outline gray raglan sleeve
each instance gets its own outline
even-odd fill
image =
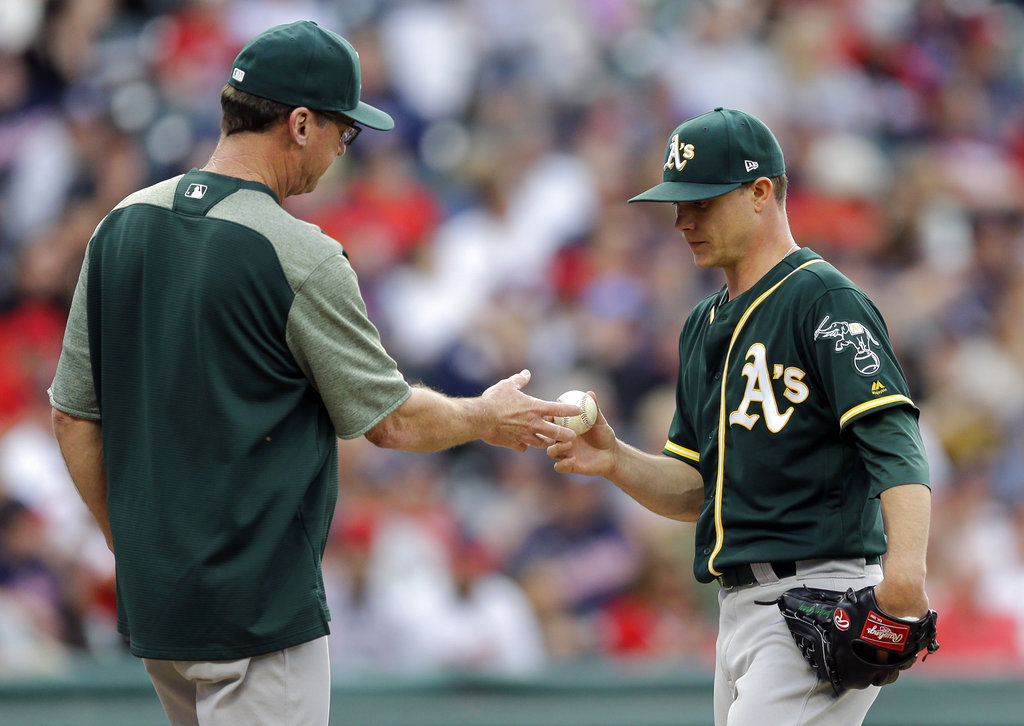
[[[100,420],[100,409],[94,384],[89,345],[87,311],[88,250],[87,250],[73,298],[55,377],[48,391],[50,402],[53,407],[75,417],[93,420]]]
[[[339,437],[354,438],[365,433],[400,406],[410,395],[411,389],[393,360],[383,347],[378,330],[369,319],[355,273],[347,259],[340,253],[324,259],[299,285],[288,317],[286,341],[301,369],[319,393],[325,404]]]

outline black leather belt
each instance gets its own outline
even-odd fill
[[[749,563],[726,569],[716,579],[723,588],[727,589],[754,584],[758,581]],[[794,576],[796,572],[796,562],[772,562],[768,564],[779,579]]]
[[[726,569],[716,579],[722,588],[726,589],[755,584],[757,579],[750,564],[746,564]],[[779,579],[794,576],[797,570],[796,562],[779,561],[767,563]],[[866,559],[866,565],[875,565],[880,564],[880,557],[874,556]]]

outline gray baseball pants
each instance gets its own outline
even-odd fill
[[[330,695],[330,669],[327,640],[326,636],[290,648],[248,658],[217,661],[183,661],[144,659],[144,664],[172,726],[327,726],[329,719]]]
[[[860,726],[878,694],[879,688],[846,691],[837,699],[830,684],[820,681],[797,647],[777,606],[755,603],[773,600],[790,588],[803,586],[842,591],[874,585],[882,580],[882,568],[878,565],[866,565],[863,559],[846,560],[813,560],[797,562],[796,575],[779,580],[768,567],[753,566],[759,582],[752,585],[721,590],[719,594],[720,618],[714,686],[714,714],[716,726],[764,726],[768,724],[831,726]]]

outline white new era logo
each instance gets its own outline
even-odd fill
[[[234,81],[241,82],[244,80],[245,72],[239,68],[235,67],[232,71],[232,77]]]
[[[744,164],[747,172],[753,171],[759,167],[759,163],[755,161],[749,160],[745,160]]]
[[[185,193],[185,196],[194,199],[202,199],[207,191],[207,185],[199,184],[190,184]]]

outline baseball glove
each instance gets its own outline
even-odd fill
[[[936,638],[937,613],[932,609],[921,620],[909,620],[890,616],[878,608],[873,586],[858,590],[848,589],[845,594],[828,590],[801,587],[788,590],[776,600],[762,603],[766,605],[777,604],[798,647],[821,679],[830,683],[838,696],[844,689],[862,689],[871,685],[882,686],[896,681],[900,671],[911,667],[916,661],[919,652],[926,648],[928,652],[923,659],[940,648]]]

